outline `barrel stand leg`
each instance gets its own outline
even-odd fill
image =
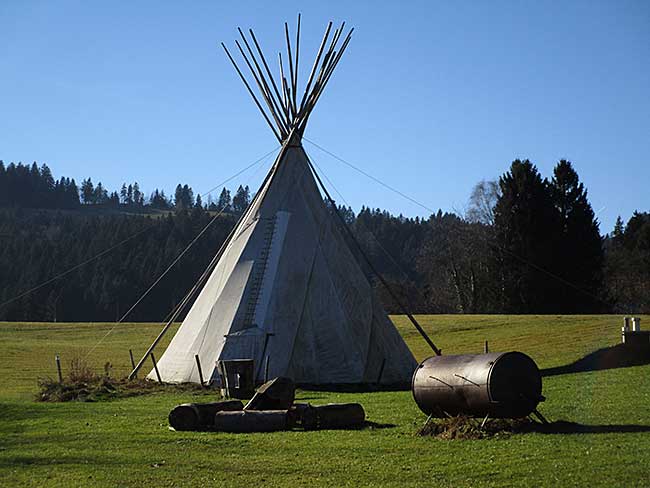
[[[545,417],[537,410],[539,409],[535,409],[534,411],[533,409],[533,414],[537,417],[542,424],[549,424],[549,423]]]

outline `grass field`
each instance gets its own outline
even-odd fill
[[[54,354],[61,354],[64,368],[74,356],[85,356],[115,324],[72,324],[0,323],[0,486],[445,486],[650,486],[650,365],[544,377],[544,395],[548,398],[540,409],[549,420],[568,420],[594,426],[601,433],[577,434],[518,434],[507,438],[445,441],[413,435],[425,419],[406,392],[344,393],[300,391],[297,398],[317,404],[338,401],[359,401],[364,405],[369,420],[380,425],[359,431],[287,432],[243,435],[168,431],[166,415],[177,402],[214,399],[214,393],[162,393],[98,403],[35,403],[36,377],[55,376]],[[492,351],[519,350],[532,356],[542,369],[568,364],[599,348],[620,343],[620,316],[420,316],[428,332],[445,354],[481,352],[486,339]],[[99,369],[110,360],[117,375],[129,369],[129,347],[141,354],[159,330],[159,324],[119,324],[88,356],[88,360]],[[429,355],[426,345],[402,316],[393,318],[418,360]],[[647,315],[641,323],[650,324]]]

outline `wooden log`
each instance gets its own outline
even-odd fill
[[[248,403],[244,409],[247,410],[288,410],[294,402],[295,396],[295,384],[291,379],[283,377],[277,377],[259,387],[253,397]]]
[[[350,403],[346,404],[330,404],[312,407],[315,409],[317,422],[316,429],[337,429],[358,428],[362,427],[365,420],[365,412],[362,406],[357,403]]]
[[[168,418],[170,426],[176,430],[182,431],[195,430],[203,430],[211,428],[213,426],[215,414],[221,411],[243,410],[243,402],[236,400],[230,400],[228,401],[205,403],[187,403],[176,406],[169,414]]]
[[[255,411],[225,411],[217,412],[214,418],[214,430],[223,432],[238,433],[269,432],[287,430],[291,428],[291,424],[288,410],[277,410]]]
[[[291,420],[291,424],[296,427],[300,427],[306,430],[315,430],[317,426],[317,418],[315,409],[310,403],[295,403],[290,407],[289,413]]]

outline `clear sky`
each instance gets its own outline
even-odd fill
[[[268,56],[282,48],[284,20],[294,26],[297,12],[303,13],[303,71],[308,69],[328,20],[345,20],[356,28],[351,44],[310,119],[306,137],[434,209],[462,211],[475,182],[500,176],[514,158],[530,158],[547,177],[559,158],[571,159],[585,184],[604,233],[610,231],[617,214],[627,219],[635,209],[650,211],[650,3],[646,1],[379,2],[343,1],[176,2],[154,1],[113,2],[1,0],[0,5],[0,160],[47,163],[59,175],[100,180],[110,189],[118,189],[123,181],[138,181],[145,192],[157,187],[172,191],[177,182],[189,183],[198,193],[205,192],[278,145],[217,43],[222,40],[232,46],[237,26],[254,28]],[[305,148],[355,210],[364,204],[411,216],[427,214],[425,210],[368,180],[305,142]],[[258,185],[264,170],[244,174],[234,182]]]

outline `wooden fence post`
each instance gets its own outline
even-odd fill
[[[60,357],[57,353],[57,355],[55,355],[55,360],[57,368],[59,383],[63,383],[63,380],[61,366]]]
[[[131,361],[132,369],[132,370],[135,369],[135,363],[133,354],[131,349],[129,349],[130,360]]]

